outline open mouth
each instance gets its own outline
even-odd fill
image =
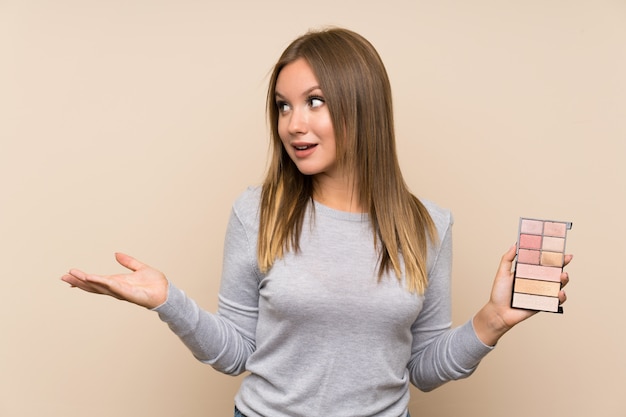
[[[294,147],[295,149],[300,151],[309,149],[314,147],[318,145],[314,144],[310,144],[312,145],[295,146]]]

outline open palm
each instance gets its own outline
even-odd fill
[[[107,295],[151,309],[164,303],[167,297],[168,281],[162,272],[142,263],[130,256],[120,253],[115,253],[116,261],[133,272],[113,275],[101,275],[89,274],[77,269],[72,269],[60,278],[72,286],[88,292]]]

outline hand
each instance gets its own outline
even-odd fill
[[[477,314],[474,318],[474,327],[477,334],[482,341],[488,345],[494,345],[501,336],[517,324],[527,319],[537,313],[537,311],[510,308],[512,293],[513,283],[513,273],[512,268],[516,253],[516,248],[514,244],[502,257],[500,263],[493,285],[489,301]],[[560,275],[561,285],[561,289],[558,295],[559,303],[562,304],[566,301],[566,295],[563,289],[569,281],[569,277],[568,273],[564,271]],[[564,266],[570,263],[574,255],[565,255],[564,260]]]
[[[91,274],[75,269],[71,269],[68,274],[63,275],[61,279],[73,286],[88,292],[107,295],[151,309],[163,304],[167,298],[168,282],[164,274],[150,267],[127,255],[120,253],[115,253],[116,260],[123,266],[132,271],[131,273],[120,274],[104,276]]]

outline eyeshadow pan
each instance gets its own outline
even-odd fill
[[[541,252],[539,250],[519,249],[517,256],[517,262],[528,264],[532,264],[539,265],[540,261]]]
[[[514,292],[518,293],[522,293],[539,295],[557,297],[560,290],[561,289],[560,282],[556,282],[533,280],[519,278],[515,280]]]
[[[521,234],[519,238],[519,247],[527,249],[540,249],[542,244],[542,236],[537,235]]]
[[[564,251],[565,245],[565,239],[556,237],[544,237],[542,244],[542,250],[557,252],[560,252]]]
[[[544,266],[549,266],[562,267],[563,263],[564,257],[562,252],[549,252],[545,251],[541,253],[541,259],[540,263]]]
[[[541,311],[562,312],[559,302],[558,295],[561,288],[560,279],[563,269],[566,236],[567,232],[572,226],[572,222],[564,222],[524,218],[520,219],[514,275],[514,282],[511,306],[517,308]]]
[[[516,267],[516,276],[518,277],[548,281],[560,282],[560,276],[563,268],[557,267],[544,266],[538,265],[534,265],[524,264],[518,263]]]
[[[513,303],[517,305],[523,305],[525,309],[554,312],[560,312],[559,299],[556,297],[550,297],[520,293],[513,293]]]
[[[562,222],[554,222],[546,221],[544,224],[544,229],[543,234],[546,236],[562,237],[565,238],[567,229],[567,224]]]
[[[520,226],[520,233],[527,234],[541,235],[543,231],[544,224],[545,223],[539,220],[527,219],[522,219]]]

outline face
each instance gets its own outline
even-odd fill
[[[285,150],[302,174],[315,176],[326,175],[332,176],[336,175],[336,146],[334,130],[323,92],[309,64],[303,59],[299,59],[283,67],[276,80],[275,97],[278,110],[278,132]]]

